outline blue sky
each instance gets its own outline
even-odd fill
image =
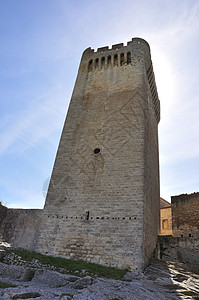
[[[35,208],[42,208],[45,200],[44,196],[47,183],[52,170],[58,144],[67,110],[77,73],[78,67],[83,50],[90,46],[95,49],[99,47],[129,41],[134,37],[140,37],[146,39],[150,44],[156,80],[161,106],[161,121],[159,127],[160,167],[161,196],[167,200],[173,195],[199,191],[198,171],[199,167],[199,37],[199,1],[183,0],[142,0],[138,1],[130,0],[99,1],[55,0],[0,0],[0,98],[1,104],[0,119],[0,201],[10,207]]]

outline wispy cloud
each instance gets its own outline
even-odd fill
[[[29,107],[17,114],[6,115],[1,121],[0,126],[0,138],[1,142],[0,149],[1,156],[5,151],[10,150],[15,151],[19,153],[23,153],[27,149],[35,146],[39,142],[44,140],[50,136],[54,132],[59,129],[62,125],[66,109],[66,96],[62,90],[47,94],[39,97],[30,103]]]

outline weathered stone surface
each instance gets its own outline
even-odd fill
[[[6,279],[6,277],[16,279],[20,279],[22,275],[23,277],[24,271],[25,271],[23,267],[12,265],[9,266],[5,264],[0,262],[0,275],[1,277],[5,277]]]
[[[33,278],[35,274],[35,270],[30,268],[25,268],[25,271],[22,278],[21,279],[21,280],[26,281],[31,281]]]
[[[37,270],[34,275],[34,277],[32,280],[33,283],[39,283],[51,287],[58,287],[67,285],[69,283],[68,276],[64,274],[61,274],[57,272],[48,270],[43,270],[43,269],[41,270]]]
[[[76,289],[82,289],[88,286],[89,285],[93,284],[93,278],[92,278],[89,276],[82,278],[75,282],[74,287]]]
[[[199,193],[194,193],[190,194],[182,194],[178,196],[172,196],[171,198],[172,212],[172,219],[173,235],[176,237],[187,237],[194,240],[195,239],[199,240]]]
[[[16,247],[20,247],[29,250],[33,250],[37,241],[38,231],[40,223],[40,218],[42,213],[42,209],[17,209],[7,208],[0,205],[0,240],[5,241],[12,244],[12,246]],[[1,249],[3,246],[1,243]]]
[[[189,265],[194,264],[199,266],[199,239],[197,238],[182,237],[164,236],[160,236],[158,237],[157,250],[157,257],[163,260],[170,260],[178,262],[181,262]]]
[[[127,272],[124,277],[123,280],[126,281],[131,281],[137,279],[137,280],[142,279],[144,278],[144,274],[141,272],[134,271],[130,272]]]

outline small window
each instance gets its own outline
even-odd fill
[[[114,66],[118,66],[118,55],[116,53],[114,56]]]
[[[105,64],[105,57],[102,57],[101,60],[101,68],[104,68]]]
[[[111,67],[111,56],[109,54],[107,62],[109,68],[110,65]]]
[[[88,210],[86,213],[86,220],[90,220],[89,219],[90,212]]]
[[[127,54],[127,64],[130,64],[131,62],[131,53],[129,51]]]
[[[88,70],[89,72],[92,71],[93,65],[93,60],[91,59],[88,64]]]
[[[99,65],[99,59],[97,57],[95,60],[95,69],[98,69]]]
[[[122,52],[120,55],[120,65],[122,66],[124,63],[124,54]]]
[[[99,154],[100,153],[100,149],[99,148],[95,148],[94,150],[94,154]]]
[[[168,229],[168,219],[164,219],[162,222],[162,228],[164,229]]]

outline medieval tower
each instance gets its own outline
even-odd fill
[[[158,124],[160,117],[160,108],[151,59],[149,45],[143,39],[134,38],[125,46],[121,44],[113,45],[111,49],[107,47],[98,48],[96,52],[90,48],[86,49],[83,53],[74,89],[58,150],[52,174],[43,214],[36,250],[45,254],[61,256],[68,258],[87,261],[122,268],[136,269],[140,270],[144,268],[151,256],[156,245],[159,223],[159,165],[158,142]]]

